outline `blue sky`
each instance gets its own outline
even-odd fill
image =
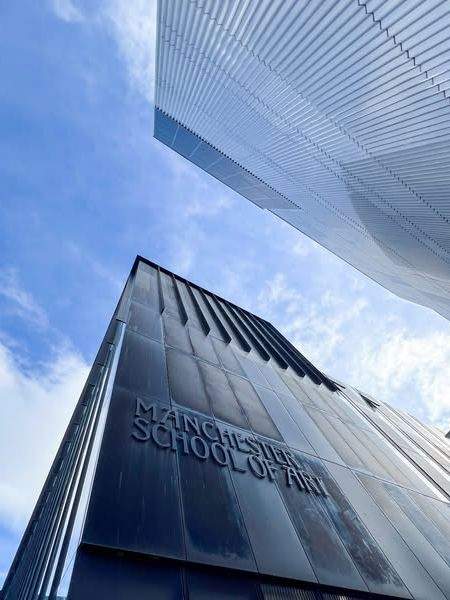
[[[150,0],[106,0],[94,3],[74,0],[21,1],[2,4],[0,141],[0,583],[6,571],[62,433],[135,255],[139,253],[271,320],[324,371],[440,427],[450,426],[447,378],[450,362],[450,323],[430,311],[398,299],[284,223],[224,187],[152,138],[152,105],[154,38],[154,7]]]

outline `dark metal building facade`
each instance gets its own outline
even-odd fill
[[[417,600],[443,600],[450,597],[450,525],[449,444],[442,433],[323,375],[268,322],[144,259],[137,258],[83,392],[4,585],[3,600],[68,597],[72,600],[112,600],[177,599],[344,600],[368,598],[405,598]]]

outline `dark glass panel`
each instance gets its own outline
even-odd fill
[[[136,302],[132,301],[130,306],[128,328],[133,331],[149,337],[159,342],[162,342],[162,334],[161,317],[159,313],[148,307]]]
[[[289,487],[286,482],[287,474],[280,469],[277,473],[280,489],[292,520],[319,582],[320,583],[367,591],[367,587],[339,537],[330,518],[324,508],[320,496],[300,490],[295,482]],[[302,469],[304,464],[300,463]]]
[[[299,388],[310,399],[309,404],[313,405],[315,408],[326,411],[333,414],[336,414],[333,408],[332,403],[326,395],[319,392],[319,386],[309,381],[307,377],[306,377],[301,380],[301,382],[298,380],[294,381],[297,385],[297,389]]]
[[[301,544],[279,493],[276,483],[267,478],[259,479],[248,472],[239,472],[232,470],[232,476],[237,492],[240,506],[243,513],[245,524],[249,535],[259,572],[266,574],[309,581],[317,581],[309,561]]]
[[[123,342],[116,377],[116,383],[138,394],[158,397],[167,402],[169,401],[168,387],[164,352],[164,348],[160,343],[126,330]]]
[[[208,570],[192,569],[187,570],[187,584],[189,595],[189,600],[260,600],[258,592],[257,585],[253,581],[241,574],[234,572],[231,575],[227,573],[218,573]]]
[[[306,455],[296,454],[299,462],[305,470],[321,478],[325,486],[328,496],[319,498],[323,507],[333,523],[340,538],[369,588],[374,593],[399,595],[405,597],[410,597],[403,583],[393,567],[389,562],[363,524],[361,520],[325,467],[322,462]]]
[[[285,372],[280,371],[280,375],[283,380],[286,384],[290,391],[297,400],[301,403],[305,405],[311,405],[313,404],[311,400],[301,385],[300,382],[302,379],[293,372],[291,368]]]
[[[154,135],[157,139],[170,146],[171,146],[177,130],[178,128],[178,123],[174,120],[167,116],[161,111],[157,108],[155,108]]]
[[[360,442],[374,458],[381,467],[380,474],[385,477],[404,485],[408,486],[410,482],[408,477],[405,474],[405,470],[400,459],[391,446],[387,444],[384,440],[374,432],[363,430],[349,424],[348,427],[358,439]]]
[[[199,166],[204,169],[208,169],[211,164],[222,159],[224,155],[223,155],[217,150],[212,147],[206,142],[203,141],[196,149],[191,156],[190,160]]]
[[[237,376],[230,374],[228,376],[235,394],[240,404],[243,409],[252,428],[256,433],[279,440],[281,440],[281,436],[274,424],[272,420],[252,386],[248,381]]]
[[[169,379],[169,383],[172,399],[178,404],[201,412],[207,414],[211,413],[209,403],[199,371],[198,362],[192,357],[173,349],[167,348],[167,362]]]
[[[140,262],[135,276],[132,295],[132,299],[136,300],[151,307],[155,311],[159,312],[159,302],[157,278],[157,273],[155,269],[148,265],[142,262]]]
[[[136,407],[136,395],[115,386],[113,392],[92,490],[83,538],[85,542],[147,553],[182,558],[184,553],[179,487],[175,454],[161,449],[149,441],[141,441],[132,436]],[[141,409],[142,419],[151,413]],[[145,402],[148,406],[153,402],[148,398]]]
[[[415,525],[407,516],[391,495],[392,486],[370,477],[362,476],[360,478],[386,516],[394,526],[439,587],[444,592],[450,592],[450,570],[444,560],[437,553],[432,546],[423,535],[421,535]]]
[[[447,539],[450,540],[450,503],[434,499],[415,492],[408,492],[422,510],[435,524]]]
[[[273,365],[272,361],[268,365],[260,364],[259,367],[272,388],[276,392],[282,393],[290,395],[291,392]]]
[[[205,335],[201,330],[189,326],[189,333],[192,345],[193,346],[195,355],[203,359],[216,364],[219,364],[219,362],[211,341],[211,337]]]
[[[358,514],[366,527],[372,535],[409,590],[414,590],[414,597],[429,600],[445,600],[445,597],[405,542],[355,475],[348,469],[332,463],[327,463],[326,467]],[[371,477],[359,475],[360,479],[372,479]]]
[[[316,454],[321,457],[330,460],[343,464],[342,460],[336,451],[308,414],[305,409],[296,398],[290,395],[278,394],[280,399],[299,428],[314,449]]]
[[[173,148],[179,153],[183,156],[188,158],[195,149],[201,142],[200,138],[199,138],[194,134],[180,124],[177,130],[173,143]]]
[[[101,553],[98,549],[86,548],[82,547],[78,549],[68,597],[72,600],[140,600],[148,599],[163,600],[182,600],[184,596],[182,584],[181,569],[177,566],[146,560],[128,555],[119,555],[111,553]]]
[[[287,444],[299,450],[315,454],[315,451],[292,418],[277,395],[272,391],[262,387],[254,386],[257,393],[280,433]]]
[[[232,344],[228,344],[220,340],[212,338],[212,342],[222,365],[227,370],[240,375],[244,375],[244,372],[232,348]]]
[[[342,423],[338,420],[326,414],[311,407],[305,406],[305,410],[326,438],[346,464],[356,468],[364,468],[365,466],[353,449],[350,436],[346,435],[342,435],[339,431],[339,427]]]
[[[378,462],[369,449],[367,440],[369,433],[366,431],[355,429],[359,435],[356,436],[350,423],[344,423],[337,418],[333,418],[328,417],[334,429],[339,437],[346,442],[348,448],[350,448],[353,456],[348,458],[347,465],[361,469],[360,465],[362,462],[362,469],[385,478],[389,478],[389,473],[380,462]],[[328,419],[325,415],[324,419]]]
[[[244,370],[245,374],[251,382],[263,386],[267,386],[269,385],[258,366],[255,362],[241,354],[236,355]]]
[[[224,372],[220,369],[211,365],[199,361],[198,365],[204,382],[206,392],[210,401],[213,413],[217,418],[228,422],[240,427],[249,428],[247,419],[236,399],[229,382]]]
[[[385,486],[391,496],[416,527],[429,541],[435,549],[447,563],[450,567],[450,541],[420,509],[410,496],[406,490],[394,485],[385,484]]]
[[[256,569],[248,537],[239,507],[228,467],[215,464],[211,459],[201,460],[191,452],[187,455],[179,451],[178,456],[183,503],[187,557],[190,561],[254,571]]]
[[[180,320],[168,314],[164,313],[163,318],[165,343],[170,346],[181,349],[189,354],[193,353],[192,347],[188,333],[187,327],[180,322]]]

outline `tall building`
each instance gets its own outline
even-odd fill
[[[420,600],[444,600],[450,597],[450,525],[449,444],[444,434],[321,373],[267,321],[138,256],[10,570],[3,589],[3,600],[69,598],[73,600],[216,600],[335,600],[401,598]]]
[[[267,209],[402,298],[425,305],[450,319],[450,14],[447,3],[440,0],[233,0],[209,1],[159,0],[155,110],[155,137],[263,209]]]

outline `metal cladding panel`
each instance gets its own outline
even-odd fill
[[[156,138],[258,206],[271,211],[401,297],[428,306],[450,318],[450,200],[448,190],[450,166],[450,16],[446,1],[396,0],[324,1],[319,3],[306,0],[236,0],[210,1],[159,0],[154,133]]]
[[[122,548],[132,551],[181,558],[185,556],[180,495],[179,491],[177,462],[175,455],[169,452],[161,452],[157,446],[139,443],[130,437],[130,425],[137,411],[143,412],[148,402],[161,402],[156,398],[136,400],[136,395],[128,390],[116,386],[111,399],[108,417],[92,491],[83,536],[83,542],[109,547]],[[138,426],[133,434],[140,437],[142,433]]]
[[[71,584],[70,597],[86,600],[142,600],[146,599],[169,600],[180,600],[183,596],[182,572],[178,567],[160,562],[151,563],[135,557],[124,557],[117,554],[103,554],[88,548],[82,548],[77,554],[74,575]]]

